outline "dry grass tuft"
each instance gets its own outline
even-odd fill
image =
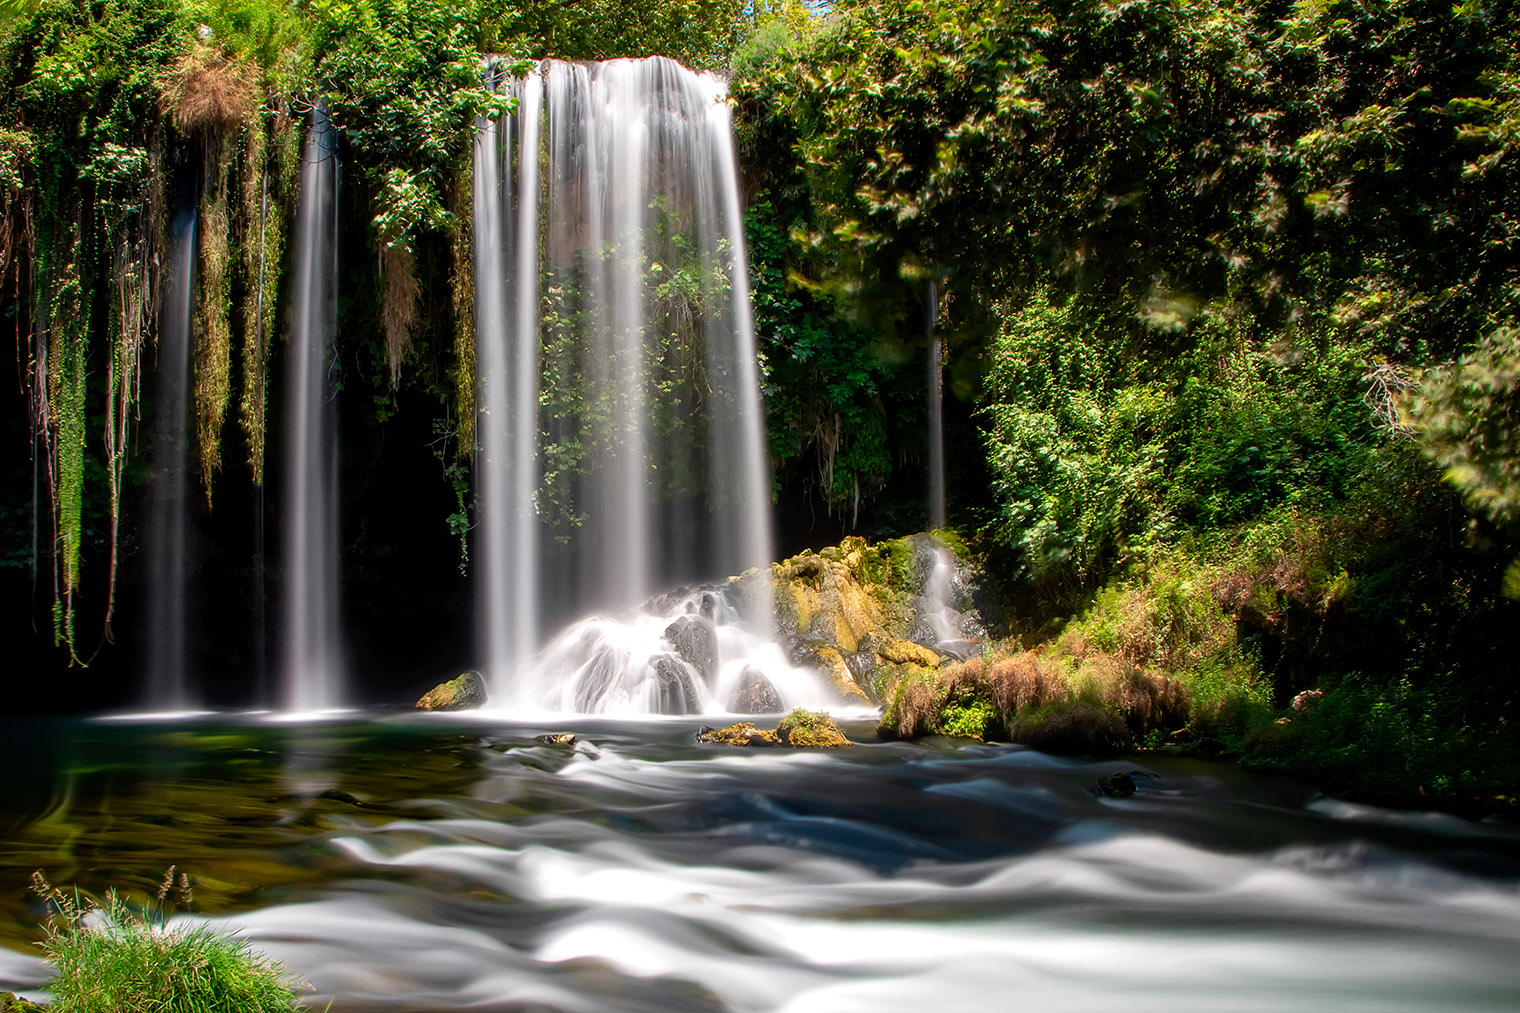
[[[161,105],[175,127],[182,132],[225,131],[251,119],[257,106],[259,78],[255,67],[247,61],[234,59],[217,47],[198,42],[176,65],[161,84]]]
[[[1172,730],[1187,724],[1189,713],[1189,699],[1183,684],[1176,679],[1157,673],[1132,669],[1111,683],[1106,690],[1104,698],[1116,706],[1130,729],[1138,737],[1153,729]]]
[[[1021,709],[1028,707],[1041,707],[1068,696],[1068,688],[1059,671],[1049,662],[1033,652],[1026,651],[1019,654],[999,660],[992,665],[988,674],[989,695],[994,705],[1008,721]]]
[[[932,724],[936,709],[935,693],[927,680],[915,677],[900,686],[889,715],[896,719],[891,726],[899,739],[910,739],[928,732]]]

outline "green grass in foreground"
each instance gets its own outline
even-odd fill
[[[170,927],[163,912],[138,911],[111,890],[102,905],[57,889],[39,872],[33,875],[33,888],[51,909],[41,949],[57,973],[49,988],[55,1013],[269,1013],[302,1009],[294,982],[271,960],[251,950],[247,942],[207,927]],[[189,880],[183,876],[176,882],[171,867],[158,897],[161,903],[175,886],[188,900]]]

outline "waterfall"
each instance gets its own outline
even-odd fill
[[[474,161],[479,526],[474,557],[478,569],[480,646],[493,699],[498,705],[538,706],[564,697],[533,660],[555,631],[592,614],[631,616],[646,597],[682,582],[712,580],[770,562],[769,494],[757,365],[726,83],[663,58],[585,64],[546,60],[524,78],[507,78],[490,64],[487,81],[516,100],[512,114],[478,124]],[[756,588],[732,622],[769,630],[768,585]],[[648,674],[625,650],[623,669]],[[644,689],[629,686],[625,698],[639,698]]]
[[[337,641],[338,578],[337,471],[334,370],[337,266],[337,197],[338,175],[336,138],[323,107],[314,108],[302,155],[298,216],[294,239],[294,299],[288,355],[287,466],[284,499],[284,707],[291,711],[307,712],[334,708],[341,703],[341,656]]]
[[[936,532],[947,526],[943,423],[942,358],[941,340],[936,329],[938,302],[936,284],[931,281],[927,285],[925,325],[929,341],[927,406],[929,453],[929,527]],[[961,634],[955,623],[952,605],[955,565],[948,550],[941,544],[933,549],[933,564],[924,589],[924,616],[933,634],[931,647],[960,641]]]
[[[158,339],[156,399],[151,491],[148,504],[147,555],[148,637],[147,641],[148,703],[155,710],[182,710],[191,703],[187,680],[188,536],[189,500],[186,480],[188,452],[187,430],[195,258],[197,246],[197,218],[193,202],[173,224],[170,268],[160,313],[162,324]]]

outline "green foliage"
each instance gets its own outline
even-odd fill
[[[165,909],[136,909],[113,890],[108,892],[103,905],[53,887],[38,873],[33,876],[34,887],[51,910],[42,947],[45,958],[56,972],[50,985],[51,1009],[63,1013],[136,1013],[147,1008],[172,1013],[237,1010],[241,1013],[273,1013],[304,1008],[288,977],[277,965],[252,950],[247,942],[205,926],[169,925]],[[177,885],[171,868],[160,896]],[[179,889],[188,893],[188,879],[179,880]]]
[[[1428,369],[1408,407],[1425,451],[1446,470],[1446,476],[1464,495],[1474,508],[1498,523],[1511,523],[1520,518],[1520,328],[1508,327],[1495,330],[1480,340],[1475,350],[1450,366]]]
[[[914,409],[921,400],[924,370],[912,367],[911,352],[872,339],[868,332],[839,315],[827,301],[821,303],[804,288],[790,283],[787,273],[788,244],[783,229],[773,221],[776,211],[762,193],[745,214],[753,306],[772,456],[781,470],[796,463],[813,463],[824,500],[834,510],[857,517],[861,502],[883,488],[894,471],[893,446],[904,438],[896,431],[886,406],[889,398],[908,419],[898,419],[896,429],[909,429],[912,420],[922,419]]]

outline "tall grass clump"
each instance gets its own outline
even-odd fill
[[[49,986],[54,1013],[264,1013],[302,1009],[294,982],[273,961],[251,950],[248,943],[206,926],[170,926],[165,904],[172,893],[188,904],[191,885],[187,876],[176,878],[171,866],[158,893],[158,907],[136,908],[111,889],[102,903],[54,887],[40,871],[32,874],[33,889],[50,909],[41,948],[57,974]]]

